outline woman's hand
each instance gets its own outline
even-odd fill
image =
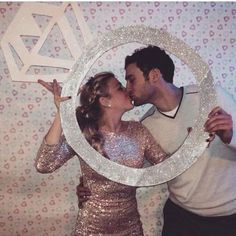
[[[60,102],[68,100],[71,97],[63,97],[62,99],[61,94],[62,87],[59,84],[55,78],[53,81],[54,82],[46,82],[42,80],[38,80],[38,83],[42,85],[44,87],[54,95],[54,102],[58,110],[59,110],[60,104]]]

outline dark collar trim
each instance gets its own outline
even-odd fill
[[[188,92],[185,94],[195,94],[200,92],[196,91],[194,92]]]
[[[159,110],[157,109],[159,113],[163,114],[162,115],[172,119],[175,119],[176,116],[182,103],[184,92],[184,87],[180,87],[182,94],[180,102],[177,110],[176,111],[174,116],[170,116],[163,113]]]

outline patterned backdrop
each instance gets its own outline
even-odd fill
[[[122,26],[141,24],[153,27],[162,28],[187,43],[209,64],[216,83],[219,84],[236,98],[236,3],[232,2],[108,2],[77,2],[74,7],[67,4],[63,13],[68,23],[67,28],[55,23],[43,41],[38,53],[44,57],[43,66],[35,63],[34,49],[40,41],[40,34],[29,33],[31,29],[28,25],[27,16],[16,20],[17,14],[23,7],[25,3],[15,2],[0,2],[0,35],[1,39],[7,36],[11,30],[12,34],[19,32],[20,38],[10,36],[13,40],[24,45],[27,53],[22,56],[12,41],[6,44],[10,49],[13,60],[7,60],[7,54],[2,44],[0,52],[0,193],[0,236],[28,235],[47,236],[56,236],[72,235],[78,209],[75,190],[79,180],[80,173],[78,159],[74,158],[59,170],[52,174],[43,175],[36,172],[34,165],[34,160],[41,141],[50,126],[55,115],[55,110],[52,95],[35,82],[39,78],[50,79],[59,78],[61,82],[70,72],[70,68],[79,56],[79,49],[83,48],[88,41],[99,35]],[[168,192],[165,185],[139,189],[137,196],[145,232],[145,236],[160,235],[162,224],[162,208]],[[123,63],[125,55],[141,45],[132,45],[115,48],[107,52],[98,60],[89,73],[93,74],[103,70],[113,70],[121,80],[124,76]],[[176,63],[175,81],[177,85],[187,84],[195,82],[189,69],[177,58],[171,55]],[[31,14],[39,32],[45,33],[53,18],[49,13]],[[127,114],[126,119],[138,119],[147,107],[142,107]],[[86,40],[76,18],[76,6],[80,11],[80,15],[84,21]],[[46,10],[54,7],[52,13],[58,13],[57,9],[62,3],[41,3]],[[33,62],[24,74],[18,72],[24,65]],[[57,66],[49,66],[52,60],[59,59]],[[10,63],[14,60],[17,67],[12,69]],[[33,53],[28,55],[28,59],[24,63],[24,56],[28,53]],[[26,9],[31,13],[32,9],[28,5]],[[71,32],[62,33],[70,27]],[[20,23],[19,27],[14,26],[15,23]],[[77,44],[70,42],[73,38]],[[72,32],[73,36],[67,37]]]

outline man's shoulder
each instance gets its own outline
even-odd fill
[[[199,85],[195,84],[190,84],[192,85],[187,85],[183,87],[184,89],[184,93],[187,94],[195,94],[199,93],[200,89]]]
[[[200,86],[197,84],[190,84],[192,85],[187,85],[183,87],[185,92],[185,94],[201,93],[200,92]],[[224,95],[223,96],[226,94],[231,95],[233,94],[231,94],[224,88],[217,84],[213,86],[215,87],[214,88],[216,92],[216,95],[220,97],[220,96]]]

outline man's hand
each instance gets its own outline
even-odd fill
[[[233,123],[231,115],[229,114],[220,107],[216,107],[209,113],[208,118],[204,126],[205,127],[205,131],[210,133],[211,134],[215,134],[219,136],[219,137],[224,143],[229,144],[231,141],[233,134]]]
[[[83,176],[81,176],[80,179],[80,183],[77,187],[77,192],[76,192],[78,197],[79,205],[78,204],[79,208],[82,208],[83,207],[83,203],[87,201],[89,198],[90,195],[91,197],[91,193],[89,189],[87,188],[89,187],[85,187],[84,184],[83,180]]]

